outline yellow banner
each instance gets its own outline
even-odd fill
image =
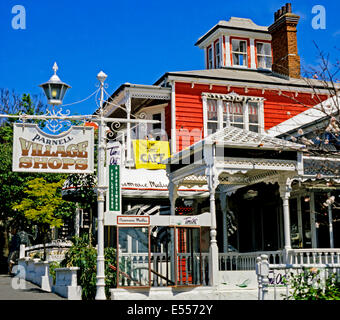
[[[139,140],[133,140],[133,146],[134,150],[135,160],[136,169],[142,168],[149,169],[165,169],[166,165],[159,163],[167,159],[170,155],[169,141],[161,141]]]

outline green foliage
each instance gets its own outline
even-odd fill
[[[73,245],[65,255],[65,259],[61,263],[61,267],[79,267],[80,269],[78,273],[78,282],[82,289],[82,300],[94,300],[96,293],[96,281],[97,259],[97,250],[90,244],[90,240],[88,234],[85,234],[81,237],[73,237]],[[116,286],[116,272],[109,268],[109,264],[115,264],[116,260],[115,248],[105,248],[104,252],[105,260],[105,273],[106,277],[105,282],[105,290],[107,298],[109,298],[109,289]]]
[[[26,219],[22,212],[13,208],[14,202],[14,198],[18,203],[27,196],[24,191],[27,186],[28,181],[38,178],[43,178],[48,182],[58,182],[62,179],[66,179],[66,175],[56,174],[48,174],[36,173],[32,174],[12,171],[13,128],[13,123],[18,120],[9,118],[0,122],[0,209],[0,218],[8,228],[9,223],[14,223],[18,225],[21,230],[27,229],[32,226],[32,221]],[[0,89],[0,109],[1,113],[12,114],[17,114],[21,113],[29,115],[43,114],[44,105],[39,98],[35,97],[31,98],[30,94],[24,94],[21,98],[13,92],[12,95],[8,90]],[[71,214],[75,211],[70,207],[65,211],[66,205],[64,202],[62,208],[58,208],[58,216]],[[36,122],[41,128],[44,122],[40,121],[28,120],[26,122]]]
[[[302,300],[340,300],[340,283],[335,274],[331,274],[327,279],[323,279],[321,271],[315,268],[306,269],[302,272],[298,274],[291,274],[289,282],[292,289],[291,295],[285,297],[285,299]],[[287,283],[287,279],[285,282]]]
[[[56,273],[55,269],[62,267],[60,266],[60,262],[52,261],[54,262],[50,262],[49,267],[49,272],[50,276],[52,276],[53,281],[53,285],[55,285],[56,281]]]
[[[58,213],[57,209],[63,205],[64,205],[64,201],[61,196],[61,187],[63,186],[64,180],[52,183],[53,182],[48,182],[43,178],[36,178],[27,182],[24,191],[26,197],[19,203],[13,204],[13,209],[23,213],[28,220],[32,220],[39,225],[48,225],[52,227],[60,227],[63,223],[62,217],[56,214]]]

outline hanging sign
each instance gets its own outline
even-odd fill
[[[170,150],[168,141],[162,141],[140,140],[133,140],[133,144],[135,159],[135,165],[136,169],[142,168],[149,169],[165,169],[166,165],[160,163],[170,156]]]
[[[107,144],[106,162],[108,170],[109,176],[109,194],[107,198],[108,200],[108,207],[110,212],[121,213],[121,183],[120,179],[121,163],[121,146],[119,142],[115,142],[109,141]]]
[[[67,131],[58,135],[54,135],[45,133],[35,124],[30,124],[14,123],[13,150],[13,165],[12,170],[18,172],[25,172],[64,173],[93,173],[94,169],[94,132],[92,127],[73,126]]]

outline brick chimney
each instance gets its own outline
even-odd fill
[[[298,54],[297,45],[296,27],[300,17],[297,15],[292,13],[291,3],[285,3],[287,4],[274,13],[274,22],[268,29],[272,37],[272,42],[273,60],[272,71],[293,78],[300,78],[300,58]]]

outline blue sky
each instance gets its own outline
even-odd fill
[[[64,104],[82,100],[96,90],[96,75],[101,69],[107,74],[108,92],[113,93],[119,85],[125,82],[147,84],[152,84],[166,72],[171,71],[204,69],[204,54],[199,48],[194,46],[195,41],[220,20],[228,20],[232,16],[250,18],[259,25],[269,26],[273,21],[274,12],[284,5],[286,1],[272,0],[244,0],[240,1],[216,0],[205,1],[199,0],[164,1],[156,0],[132,0],[128,1],[98,0],[60,0],[56,1],[44,0],[0,0],[0,88],[14,89],[19,94],[26,93],[39,94],[43,91],[37,86],[50,78],[54,61],[59,64],[58,76],[73,87],[65,95]],[[325,0],[291,0],[293,11],[301,16],[298,26],[298,47],[302,65],[315,65],[319,59],[313,43],[313,39],[323,51],[330,53],[331,59],[340,58],[340,44],[339,1]],[[11,13],[13,5],[23,5],[26,10],[26,30],[16,30],[12,28],[12,20],[15,15]],[[315,5],[323,5],[326,10],[326,29],[313,30],[311,22],[314,16],[311,9]],[[94,98],[83,103],[69,106],[72,113],[91,114],[95,109]]]

